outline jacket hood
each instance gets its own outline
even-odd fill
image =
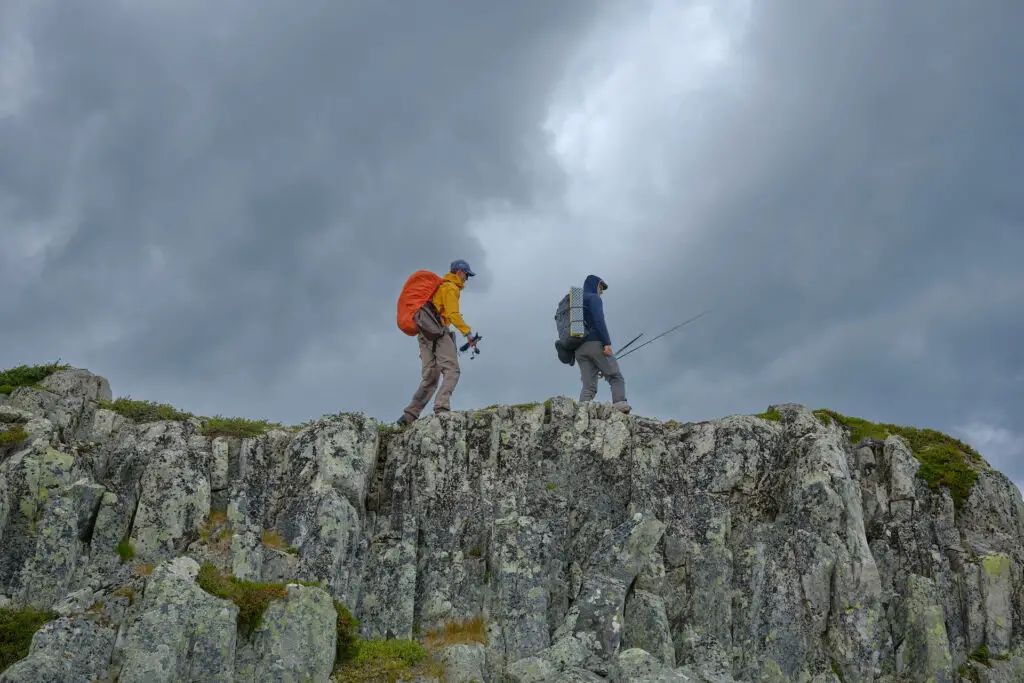
[[[447,273],[443,279],[456,285],[460,289],[464,289],[464,282],[456,274],[452,273]]]
[[[587,276],[583,288],[585,293],[592,293],[596,294],[598,291],[598,284],[604,281],[598,276],[592,274]]]

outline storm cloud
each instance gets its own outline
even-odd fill
[[[970,442],[1007,475],[1024,482],[1024,268],[1024,87],[1018,75],[1024,49],[1014,32],[1024,16],[1020,3],[766,2],[469,3],[263,2],[69,3],[8,0],[0,11],[0,288],[0,360],[4,366],[60,358],[108,377],[116,394],[165,401],[201,414],[237,414],[291,423],[343,409],[395,420],[419,381],[415,344],[394,326],[395,297],[408,273],[466,258],[478,273],[462,295],[464,317],[485,336],[480,357],[465,361],[454,410],[579,393],[578,374],[555,358],[553,307],[566,288],[593,272],[607,279],[606,312],[616,346],[643,331],[646,339],[706,309],[707,316],[622,360],[630,402],[638,414],[697,421],[793,401],[872,419],[942,429]]]

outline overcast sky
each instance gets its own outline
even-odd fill
[[[553,308],[566,289],[593,272],[609,281],[604,307],[615,346],[644,331],[646,339],[705,309],[708,315],[621,361],[636,413],[684,422],[763,410],[771,403],[792,401],[876,420],[941,429],[969,441],[1015,481],[1024,482],[1024,85],[1023,2],[894,2],[594,0],[372,2],[239,0],[158,2],[1,0],[0,16],[0,367],[61,359],[109,378],[115,394],[161,401],[200,414],[240,415],[289,423],[339,411],[359,411],[392,422],[420,380],[416,344],[395,326],[395,301],[406,276],[421,268],[444,274],[451,259],[466,258],[478,273],[462,294],[463,316],[484,338],[480,357],[464,360],[454,410],[579,395],[578,370],[557,363]]]

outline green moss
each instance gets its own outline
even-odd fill
[[[403,427],[395,423],[388,424],[382,423],[378,425],[378,433],[380,437],[384,437],[401,432]]]
[[[991,666],[991,664],[986,645],[982,644],[968,656],[971,659],[977,661],[987,666]]]
[[[11,394],[16,388],[28,386],[36,386],[48,377],[59,370],[65,369],[70,366],[59,362],[31,366],[23,365],[0,371],[0,393]]]
[[[980,465],[983,461],[979,453],[962,441],[935,430],[881,423],[873,423],[859,418],[846,416],[830,410],[815,410],[814,414],[825,424],[837,423],[848,431],[850,443],[856,444],[866,439],[882,440],[891,435],[901,436],[907,443],[914,457],[922,463],[918,474],[933,489],[948,487],[956,507],[960,508],[966,501],[977,478],[977,473],[971,466],[972,462]]]
[[[131,561],[135,556],[135,550],[128,537],[124,537],[119,543],[117,547],[117,551],[122,563]]]
[[[782,416],[779,411],[774,409],[770,409],[770,410],[757,414],[756,417],[767,420],[771,421],[782,422]]]
[[[179,411],[170,405],[141,400],[133,400],[128,397],[120,397],[113,401],[99,401],[101,407],[115,412],[138,423],[144,423],[160,421],[184,421],[195,416],[190,413]]]
[[[130,585],[125,585],[113,592],[113,596],[126,597],[129,601],[129,605],[134,605],[136,597],[136,592],[134,587]]]
[[[553,482],[548,482],[546,485],[546,490],[551,491],[555,490],[557,485]]]
[[[971,682],[972,683],[980,683],[980,677],[976,671],[966,663],[963,663],[958,669],[958,675],[963,679]]]
[[[202,434],[213,437],[222,436],[241,438],[250,438],[262,436],[272,429],[280,429],[282,425],[264,420],[253,420],[239,417],[231,418],[220,416],[215,416],[210,418],[204,418],[205,422],[201,430]]]
[[[361,641],[357,643],[355,655],[338,668],[334,680],[340,683],[394,682],[400,680],[411,680],[418,676],[428,678],[443,678],[443,666],[429,659],[426,650],[418,642],[401,639],[381,640]]]
[[[54,612],[36,610],[30,607],[18,609],[0,609],[0,672],[28,655],[32,638],[36,631],[47,622],[58,617]]]
[[[21,426],[17,426],[0,433],[0,447],[4,446],[21,444],[28,439],[28,434]]]
[[[272,601],[287,598],[286,583],[267,583],[242,580],[230,575],[224,576],[212,563],[204,563],[200,568],[197,582],[202,589],[214,596],[232,601],[239,607],[238,622],[239,632],[248,639],[260,625],[264,612]]]
[[[358,630],[360,623],[340,601],[334,601],[334,606],[337,614],[336,629],[336,656],[334,666],[335,670],[356,656],[358,651]]]

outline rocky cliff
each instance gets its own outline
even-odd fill
[[[877,681],[1024,681],[1024,508],[1018,488],[965,447],[900,436],[861,439],[841,418],[787,403],[762,414],[687,424],[663,423],[561,398],[538,404],[430,416],[399,432],[360,415],[343,414],[247,437],[219,434],[204,420],[177,413],[132,421],[116,409],[107,380],[82,370],[60,369],[41,381],[0,395],[0,599],[5,648],[32,641],[0,675],[0,681],[307,681],[345,680],[558,681],[828,682]]]

